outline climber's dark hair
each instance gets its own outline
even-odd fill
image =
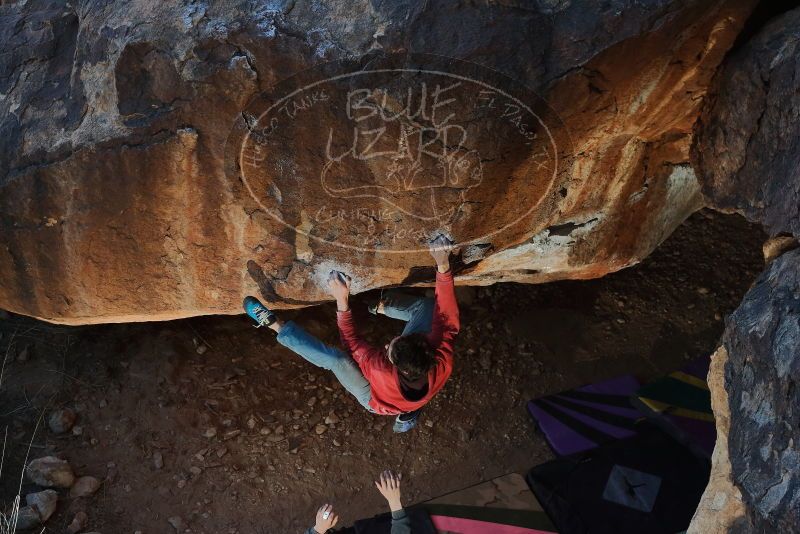
[[[405,378],[414,381],[427,374],[430,369],[435,365],[435,352],[428,342],[426,335],[419,333],[412,333],[395,339],[391,347],[391,360]]]

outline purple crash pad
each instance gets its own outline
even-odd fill
[[[529,401],[527,406],[529,412],[542,431],[555,453],[564,456],[588,450],[610,440],[632,437],[636,434],[635,423],[644,415],[631,405],[630,398],[640,387],[640,383],[632,375],[624,375],[619,377]]]

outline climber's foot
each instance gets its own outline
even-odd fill
[[[256,327],[267,326],[272,326],[277,320],[276,315],[253,296],[247,296],[243,302],[244,311],[256,322]]]
[[[398,433],[403,433],[408,431],[412,429],[416,426],[420,410],[415,410],[417,411],[401,414],[397,416],[393,428],[393,432]]]

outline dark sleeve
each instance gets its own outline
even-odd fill
[[[310,527],[303,533],[306,534],[318,534],[314,528],[315,527]]]
[[[392,512],[391,534],[411,534],[411,524],[409,516],[408,516],[403,508],[401,510]]]

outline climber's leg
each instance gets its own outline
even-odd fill
[[[347,391],[354,396],[360,404],[370,411],[369,402],[371,398],[371,388],[355,361],[348,355],[339,349],[328,345],[311,335],[294,322],[290,321],[285,323],[279,319],[265,306],[253,297],[247,297],[244,304],[245,310],[260,326],[265,325],[277,333],[277,341],[316,366],[332,371],[338,380]]]
[[[371,387],[354,360],[348,354],[337,348],[328,345],[311,335],[294,322],[290,321],[281,325],[277,337],[277,341],[316,366],[332,371],[343,387],[364,407],[370,411]]]
[[[404,321],[407,323],[401,335],[407,335],[413,333],[425,333],[430,332],[431,328],[435,303],[434,299],[415,296],[396,291],[388,291],[383,296],[378,306],[377,311],[389,317]]]

